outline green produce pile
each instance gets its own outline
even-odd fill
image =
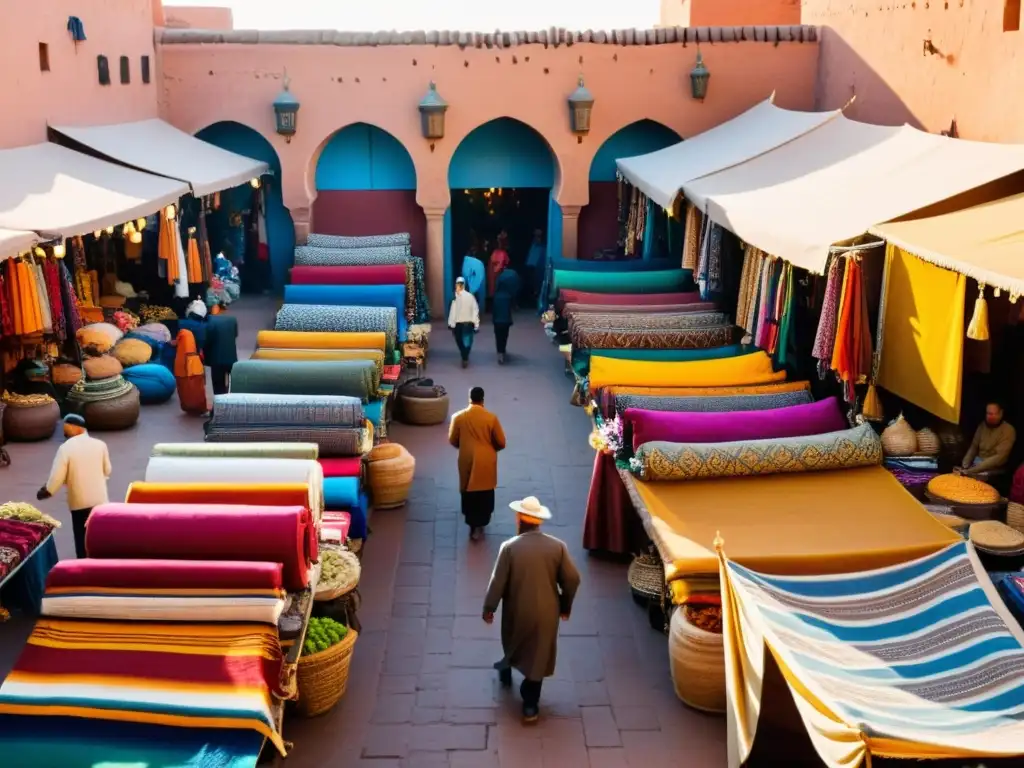
[[[310,619],[302,654],[306,656],[321,652],[339,643],[345,638],[349,630],[346,626],[328,617],[314,617]]]
[[[320,589],[331,588],[345,584],[358,583],[360,576],[360,562],[352,552],[323,548],[320,553],[321,572],[319,585]]]
[[[23,502],[8,502],[0,505],[0,519],[4,519],[32,523],[41,523],[57,529],[61,524],[59,521],[44,513],[30,504]]]

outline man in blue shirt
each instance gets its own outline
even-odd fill
[[[527,275],[531,292],[535,295],[539,295],[543,284],[547,261],[546,254],[546,246],[542,229],[535,229],[533,239],[526,259]],[[543,296],[541,301],[537,303],[543,303]]]

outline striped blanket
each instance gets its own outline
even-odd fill
[[[181,727],[254,731],[272,741],[282,755],[286,751],[272,714],[272,694],[281,692],[282,654],[276,627],[263,624],[214,624],[69,621],[43,618],[36,625],[14,669],[0,687],[0,715],[71,717]]]
[[[750,754],[760,709],[769,706],[774,693],[761,688],[767,676],[763,659],[771,658],[785,678],[817,753],[829,768],[860,766],[877,757],[910,759],[1024,756],[1024,633],[1010,617],[969,544],[960,541],[930,556],[878,570],[830,576],[794,577],[761,575],[726,559],[722,568],[726,667],[733,747],[741,764]]]

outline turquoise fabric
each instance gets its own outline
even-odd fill
[[[667,293],[684,291],[688,283],[688,273],[681,269],[668,270],[606,273],[557,270],[553,271],[553,283],[551,295],[555,297],[560,289],[567,289],[611,294],[618,293]]]

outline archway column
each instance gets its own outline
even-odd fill
[[[443,319],[445,315],[445,263],[444,222],[447,207],[423,207],[426,218],[426,253],[425,264],[427,293],[433,319]]]
[[[562,257],[569,259],[578,259],[578,229],[580,212],[583,206],[579,205],[561,204],[562,220]]]

